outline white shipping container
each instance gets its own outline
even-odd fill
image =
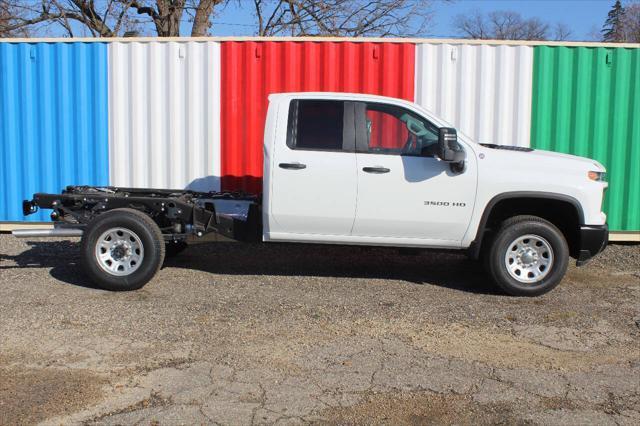
[[[195,41],[175,42],[151,41],[123,42],[117,41],[109,44],[109,173],[111,185],[128,187],[179,188],[189,187],[198,190],[220,190],[220,43],[212,41]]]
[[[480,143],[492,143],[504,145],[530,146],[531,101],[533,58],[533,47],[521,45],[498,45],[419,43],[416,49],[416,102],[449,122],[458,129]]]

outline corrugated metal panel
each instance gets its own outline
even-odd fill
[[[606,194],[605,207],[611,229],[621,231],[640,230],[640,49],[608,48],[546,47],[535,47],[531,141],[533,147],[578,155],[596,159],[607,167],[610,186]]]
[[[184,42],[189,41],[214,41],[218,42],[237,41],[290,41],[299,42],[303,41],[320,42],[353,42],[414,43],[436,43],[482,45],[509,45],[516,46],[520,45],[531,46],[543,45],[554,46],[593,47],[621,47],[638,48],[640,43],[618,43],[575,41],[496,40],[449,38],[422,38],[400,37],[342,37],[330,36],[326,37],[312,36],[301,37],[297,36],[222,36],[188,37],[182,36],[178,37],[163,37],[162,40],[167,42],[172,41]],[[144,37],[104,37],[99,38],[91,37],[57,38],[53,37],[0,39],[0,43],[7,41],[14,42],[144,42],[157,41],[158,37],[150,36]]]
[[[532,75],[533,49],[527,46],[452,44],[419,44],[417,48],[416,69],[416,102],[449,122],[458,129],[480,143],[494,143],[504,145],[529,146]]]
[[[110,184],[122,186],[166,188],[183,188],[187,186],[200,190],[218,190],[220,186],[219,178],[220,124],[220,44],[215,42],[113,42],[109,46],[110,128]]]
[[[263,130],[268,102],[267,96],[272,93],[298,91],[332,91],[376,94],[412,100],[414,95],[414,68],[415,46],[409,43],[297,42],[222,42],[222,157],[223,189],[240,189],[251,192],[260,192],[263,166]]]
[[[107,48],[105,43],[0,43],[0,221],[48,220],[48,211],[40,212],[25,219],[22,213],[21,201],[36,192],[58,192],[67,185],[78,184],[104,185],[108,183],[107,86]]]

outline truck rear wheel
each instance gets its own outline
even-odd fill
[[[139,289],[154,277],[162,265],[165,254],[165,243],[161,231],[152,219],[143,213],[132,209],[116,209],[100,215],[91,222],[83,234],[81,248],[84,268],[87,274],[96,285],[104,289],[115,291],[126,291]]]
[[[496,284],[500,286],[506,293],[515,296],[538,296],[551,290],[559,284],[566,272],[569,259],[569,251],[567,243],[561,231],[551,223],[541,218],[534,216],[517,216],[504,221],[493,239],[485,260],[486,268]]]

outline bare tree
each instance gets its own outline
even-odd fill
[[[490,30],[494,34],[496,39],[540,39],[545,37],[548,30],[548,25],[535,18],[524,20],[518,13],[509,11],[490,12],[488,18]]]
[[[17,31],[17,30],[39,28],[45,25],[61,25],[70,36],[74,36],[73,22],[80,24],[93,36],[111,36],[115,34],[111,26],[118,27],[124,18],[120,2],[116,0],[106,0],[99,3],[103,10],[98,10],[95,0],[6,0],[13,12],[12,21],[0,26],[0,32]]]
[[[211,18],[213,13],[214,7],[222,2],[222,0],[200,0],[194,9],[195,9],[193,22],[191,36],[206,36],[211,26]]]
[[[153,23],[157,36],[181,36],[180,28],[182,23],[186,20],[192,23],[190,36],[203,36],[207,35],[211,26],[211,19],[216,6],[227,0],[159,0],[135,1],[130,2],[132,8],[136,11],[138,15],[144,15]]]
[[[257,19],[257,34],[261,36],[286,35],[297,36],[350,36],[354,37],[365,36],[410,36],[423,34],[427,24],[431,17],[430,1],[400,0],[354,0],[350,1],[338,0],[253,0],[254,13]]]
[[[13,28],[16,20],[20,19],[18,12],[8,0],[0,0],[0,37],[28,37],[29,35],[27,28]]]
[[[0,19],[0,33],[10,34],[28,29],[41,34],[44,27],[53,26],[63,30],[68,36],[87,35],[98,37],[120,36],[126,33],[143,33],[149,30],[159,36],[180,36],[186,27],[190,25],[190,36],[204,36],[210,32],[214,11],[226,4],[230,0],[0,0],[7,4],[5,18]],[[250,7],[257,19],[256,33],[263,36],[276,35],[309,36],[404,36],[423,35],[431,16],[432,1],[428,0],[237,0],[239,7]]]
[[[454,26],[465,36],[474,39],[490,39],[492,34],[489,23],[487,21],[484,15],[477,11],[468,16],[458,15],[455,20]]]
[[[41,25],[59,25],[70,36],[74,36],[76,32],[88,33],[96,37],[111,37],[121,35],[128,31],[139,32],[150,24],[158,36],[180,36],[182,26],[186,23],[191,23],[191,36],[205,36],[210,30],[214,7],[228,0],[1,0],[11,12],[11,19],[0,21],[0,34],[14,32],[21,29],[35,28]]]
[[[476,12],[468,16],[462,15],[458,15],[454,22],[454,26],[463,36],[475,39],[520,40],[547,40],[550,36],[550,25],[537,18],[532,18],[524,19],[519,13],[511,11],[495,11],[486,15]],[[554,38],[559,39],[566,39],[570,34],[569,28],[562,24],[557,24],[554,30]]]
[[[557,41],[562,41],[567,40],[571,37],[572,33],[571,29],[565,24],[563,23],[556,23],[553,30],[553,39]]]
[[[636,2],[627,5],[624,10],[624,15],[622,16],[621,23],[623,37],[622,38],[625,42],[640,43],[640,2]]]

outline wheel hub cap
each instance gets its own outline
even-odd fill
[[[520,251],[517,258],[519,264],[528,267],[532,265],[537,261],[538,257],[537,252],[531,249],[523,249],[525,250],[520,250]]]
[[[554,259],[552,247],[548,241],[541,236],[533,235],[525,235],[515,239],[508,247],[505,257],[505,265],[511,277],[522,283],[536,283],[544,279],[549,273],[553,265]]]
[[[131,257],[131,245],[127,243],[119,243],[111,249],[111,255],[114,259],[119,261]]]
[[[97,240],[95,251],[95,255],[97,262],[103,270],[112,275],[119,276],[129,275],[136,271],[140,266],[144,257],[144,249],[141,241],[137,234],[130,230],[125,228],[111,228],[103,233]]]

